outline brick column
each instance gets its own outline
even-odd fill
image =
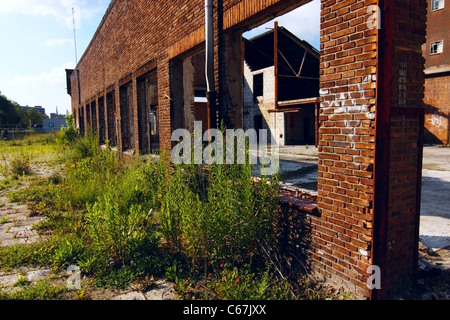
[[[396,293],[411,286],[417,273],[420,209],[424,123],[424,109],[423,105],[424,89],[424,59],[422,55],[421,45],[425,42],[426,20],[426,0],[409,1],[393,0],[379,1],[382,9],[382,27],[379,38],[379,58],[377,108],[375,187],[373,263],[379,265],[382,271],[381,290],[374,290],[372,297],[379,299],[395,297]]]
[[[172,128],[171,106],[170,75],[169,61],[168,57],[165,55],[159,58],[157,67],[158,89],[158,100],[159,108],[158,106],[159,122],[159,129],[161,149],[163,150],[170,151],[172,146],[171,137],[172,131],[179,128]]]
[[[424,41],[425,0],[410,1],[392,0],[352,0],[342,1],[322,0],[321,27],[321,96],[323,101],[320,109],[319,150],[318,204],[322,216],[312,218],[313,253],[314,267],[332,283],[352,291],[362,298],[383,298],[391,296],[398,288],[410,285],[417,262],[418,221],[420,205],[421,139],[422,134],[421,103],[423,88],[423,60],[421,56],[420,46]],[[369,288],[367,283],[371,274],[366,271],[372,264],[381,267],[381,290]],[[376,11],[368,10],[371,5],[380,7],[382,25],[380,31],[372,21],[377,16]]]

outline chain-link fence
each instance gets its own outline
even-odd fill
[[[58,129],[54,128],[55,129],[43,128],[26,128],[10,126],[0,126],[0,139],[3,140],[15,141],[18,140],[23,140],[30,136],[38,134],[50,134],[58,131]]]

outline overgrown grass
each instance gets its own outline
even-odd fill
[[[59,300],[65,298],[68,291],[67,287],[62,285],[55,285],[47,280],[43,280],[39,281],[35,284],[30,284],[25,276],[24,278],[20,278],[18,283],[16,283],[16,288],[12,290],[0,292],[0,300],[18,300],[22,301],[29,300],[41,300],[45,301],[52,300]]]
[[[11,192],[9,198],[14,201],[32,204],[30,208],[35,214],[44,215],[48,218],[34,228],[49,239],[44,242],[0,249],[0,269],[12,269],[22,266],[50,266],[55,271],[63,271],[70,265],[79,265],[84,274],[94,278],[97,285],[108,287],[125,287],[137,280],[152,276],[163,276],[177,284],[179,296],[184,299],[281,299],[322,298],[328,295],[301,277],[292,277],[293,271],[285,272],[276,259],[283,257],[267,252],[280,252],[284,243],[280,242],[279,180],[277,176],[262,177],[257,184],[253,178],[251,164],[233,165],[173,165],[164,153],[158,161],[121,159],[109,146],[102,152],[98,146],[98,141],[92,136],[73,139],[71,134],[69,139],[58,137],[58,146],[51,141],[53,150],[64,150],[64,158],[54,155],[52,161],[65,159],[65,172],[31,182],[28,188]],[[43,289],[28,288],[16,297],[55,298],[64,294],[64,290],[43,284]],[[295,256],[297,248],[291,248],[291,253]]]

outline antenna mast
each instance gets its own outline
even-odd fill
[[[78,64],[77,48],[76,35],[76,31],[75,16],[75,12],[74,7],[72,7],[73,23],[74,40],[75,54],[76,64]]]

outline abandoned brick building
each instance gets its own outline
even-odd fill
[[[320,103],[319,94],[319,52],[308,43],[298,38],[293,34],[275,22],[274,29],[244,42],[245,57],[244,62],[244,85],[243,120],[244,129],[268,129],[269,141],[276,141],[278,146],[307,144],[316,145],[318,107]]]
[[[428,0],[427,40],[423,47],[424,56],[426,60],[425,67],[425,126],[425,143],[449,145],[450,123],[450,18],[450,3],[440,0]]]
[[[311,271],[334,285],[351,291],[360,298],[379,299],[392,297],[399,291],[411,286],[417,272],[422,151],[424,130],[424,59],[421,48],[425,41],[427,5],[425,0],[321,0],[320,87],[318,186],[317,203],[309,203],[317,209],[307,216],[311,237],[310,257]],[[243,33],[312,0],[205,0],[183,0],[163,1],[113,0],[90,44],[76,67],[69,75],[73,114],[81,131],[92,130],[97,133],[101,142],[108,140],[123,152],[133,151],[139,154],[153,153],[162,148],[171,148],[171,134],[174,129],[191,128],[194,119],[206,119],[206,127],[211,127],[220,119],[230,128],[242,128],[244,124],[243,102],[244,96]],[[372,264],[379,267],[381,284],[370,285]]]

